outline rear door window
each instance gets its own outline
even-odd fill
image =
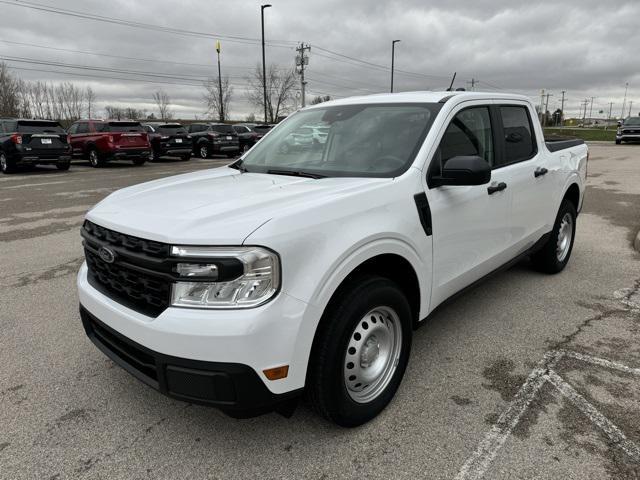
[[[78,124],[77,125],[77,131],[76,133],[80,134],[84,134],[89,133],[89,124],[85,122],[83,122]]]
[[[534,131],[527,106],[513,106],[500,106],[499,110],[502,121],[504,137],[504,158],[503,165],[524,161],[533,158],[537,152],[537,148]]]

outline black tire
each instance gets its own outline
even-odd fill
[[[160,153],[154,150],[153,150],[150,156],[150,160],[154,162],[158,161],[162,158],[161,157]]]
[[[539,271],[546,273],[553,274],[561,272],[567,264],[570,258],[575,238],[576,220],[577,217],[576,208],[573,203],[566,199],[564,199],[558,212],[551,235],[549,239],[542,248],[531,257],[533,267]],[[568,218],[570,218],[570,225],[563,228],[569,228],[571,235],[567,245],[566,249],[561,249],[560,244],[561,228],[565,225]]]
[[[338,292],[339,297],[330,303],[320,323],[312,349],[307,378],[307,395],[310,403],[314,410],[327,419],[343,427],[354,427],[365,423],[379,414],[389,403],[395,394],[404,374],[410,353],[412,330],[411,310],[407,299],[395,283],[382,277],[370,275],[356,277]],[[367,325],[368,313],[378,308],[389,309],[396,314],[396,322],[401,333],[401,341],[398,341],[399,355],[395,369],[391,368],[387,381],[370,401],[356,401],[348,389],[347,380],[358,381],[354,375],[347,378],[347,369],[355,367],[348,356],[356,351],[350,347],[356,341],[366,344],[370,337],[358,336],[357,328],[371,328],[371,334],[375,334],[377,328],[383,327],[382,322],[376,321],[373,315]],[[375,361],[385,359],[376,353]]]
[[[616,145],[620,145],[622,142],[622,140],[620,139],[616,139],[615,142]]]
[[[189,161],[191,158],[191,153],[187,154],[185,154],[181,156],[181,160],[184,161]]]
[[[211,153],[208,145],[203,143],[204,144],[200,144],[197,148],[197,155],[202,159],[207,159],[210,157]]]
[[[141,166],[145,164],[147,160],[147,159],[143,157],[133,158],[132,161],[133,165],[137,166]]]
[[[63,171],[68,171],[71,165],[71,162],[67,160],[67,161],[58,162],[56,165],[57,169]]]
[[[250,150],[251,146],[247,144],[245,144],[242,148],[241,153],[245,153]]]
[[[16,167],[14,162],[8,158],[4,152],[0,152],[0,170],[1,170],[3,174],[10,174],[15,172],[16,171]]]
[[[100,154],[96,148],[92,147],[93,148],[90,148],[88,152],[88,156],[90,164],[93,168],[99,168],[103,166],[105,162],[103,157]]]

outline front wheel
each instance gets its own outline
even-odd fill
[[[616,145],[620,145],[622,142],[622,140],[620,139],[616,139],[615,142]]]
[[[569,260],[574,243],[577,217],[576,208],[573,203],[565,199],[562,203],[558,212],[550,238],[540,250],[530,257],[534,267],[538,270],[547,273],[553,274],[558,273],[564,269]]]
[[[412,333],[411,309],[405,296],[395,283],[382,277],[368,275],[355,278],[338,293],[340,299],[331,303],[322,319],[311,353],[307,385],[307,392],[311,405],[319,414],[341,426],[354,427],[365,423],[379,414],[389,403],[395,394],[402,379],[409,358]]]

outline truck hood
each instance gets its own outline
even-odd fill
[[[315,179],[254,173],[241,173],[234,169],[224,167],[216,169],[191,173],[149,182],[123,189],[113,193],[88,212],[87,219],[106,228],[143,238],[167,243],[201,245],[240,245],[253,232],[276,216],[281,216],[304,209],[309,211],[344,195],[351,195],[392,179],[366,178],[335,178]]]

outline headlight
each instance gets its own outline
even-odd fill
[[[180,307],[213,309],[248,308],[263,304],[276,294],[280,286],[280,262],[277,254],[264,248],[256,247],[206,247],[172,246],[171,255],[185,261],[176,264],[175,271],[180,277],[172,286],[172,306]]]

